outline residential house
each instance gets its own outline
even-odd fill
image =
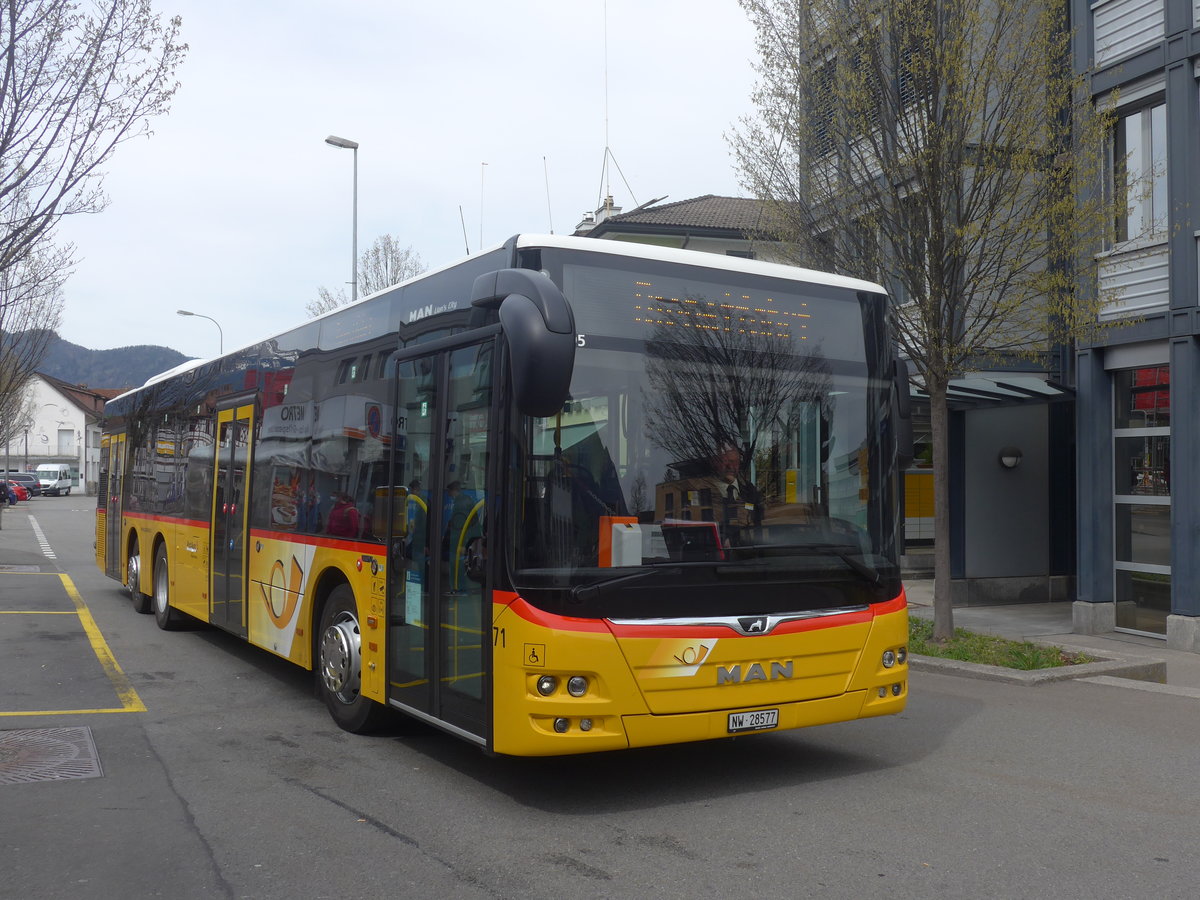
[[[609,196],[596,212],[586,214],[576,230],[576,235],[613,240],[629,241],[776,262],[786,262],[775,242],[763,236],[763,204],[756,199],[709,195],[668,203],[661,203],[662,198],[650,201],[624,214]]]
[[[41,463],[65,463],[71,467],[74,490],[94,493],[99,475],[100,424],[105,401],[120,392],[96,390],[80,385],[72,385],[42,373],[35,373],[28,386],[23,427],[16,429],[5,449],[5,469],[32,473]]]

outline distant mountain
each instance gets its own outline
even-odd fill
[[[80,384],[95,389],[116,389],[140,386],[150,377],[180,364],[191,358],[173,349],[155,345],[138,345],[106,350],[91,350],[53,335],[50,339],[46,355],[37,370],[71,384]]]

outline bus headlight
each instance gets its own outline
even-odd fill
[[[897,658],[896,653],[890,649],[885,651],[882,656],[882,663],[885,668],[891,668],[896,664]]]
[[[901,647],[897,652],[897,658],[899,663],[904,664],[907,659],[907,647]]]
[[[565,718],[556,718],[553,723],[554,732],[561,734],[566,733],[569,728],[569,720]]]
[[[544,675],[538,678],[536,686],[539,693],[543,696],[551,696],[557,690],[558,682],[556,676]]]
[[[586,694],[588,687],[588,682],[586,678],[582,676],[572,676],[567,683],[567,691],[573,697],[579,698]]]

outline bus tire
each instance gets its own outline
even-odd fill
[[[182,615],[169,605],[169,587],[170,583],[167,552],[164,544],[160,544],[156,553],[153,574],[153,593],[151,598],[153,610],[156,622],[159,628],[166,631],[177,630],[182,622]]]
[[[129,593],[134,611],[140,614],[148,614],[151,610],[151,597],[140,590],[141,576],[141,556],[139,543],[135,537],[127,558],[127,581],[126,588]]]
[[[389,719],[388,708],[361,694],[361,631],[357,617],[357,608],[352,588],[347,584],[341,584],[333,590],[324,606],[317,635],[316,672],[316,687],[338,727],[353,733],[368,733],[379,729]]]

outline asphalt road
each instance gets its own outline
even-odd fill
[[[1195,835],[1200,798],[1200,700],[1078,681],[1030,687],[914,672],[909,707],[900,717],[710,743],[588,757],[542,760],[495,758],[432,730],[361,738],[338,731],[311,692],[310,675],[209,628],[162,633],[94,566],[91,498],[74,496],[34,500],[4,514],[4,548],[28,539],[18,561],[39,568],[0,572],[0,731],[89,728],[103,773],[96,777],[0,784],[0,897],[502,898],[919,897],[1192,898],[1200,875]]]

